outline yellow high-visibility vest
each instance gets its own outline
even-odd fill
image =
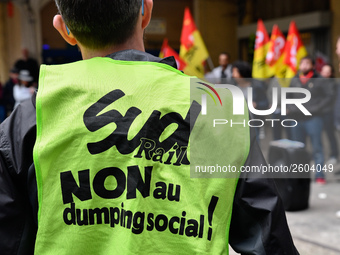
[[[232,105],[231,94],[226,90],[219,93],[224,106],[211,104],[219,110],[208,109],[208,115],[201,115],[201,93],[200,89],[190,94],[190,83],[199,86],[194,79],[165,64],[146,62],[120,61],[107,58],[95,58],[69,64],[52,66],[43,65],[40,72],[39,89],[36,102],[37,116],[37,138],[34,150],[34,161],[37,179],[39,208],[35,254],[72,254],[76,255],[97,254],[228,254],[228,236],[234,195],[238,179],[236,174],[231,178],[225,175],[226,165],[239,169],[244,164],[249,150],[249,128],[241,125],[230,127],[213,127],[211,121],[218,112],[239,122],[248,115],[232,116]],[[204,152],[197,157],[199,166],[190,160],[201,147]],[[209,162],[216,159],[224,160],[213,166]]]

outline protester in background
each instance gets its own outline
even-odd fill
[[[256,110],[263,110],[268,109],[269,105],[264,85],[260,80],[250,78],[252,77],[251,67],[248,62],[242,61],[237,61],[233,63],[232,72],[232,77],[234,82],[242,91],[246,100],[248,99],[248,88],[252,88],[252,102],[248,102],[248,104],[252,104]],[[256,128],[258,138],[263,139],[265,136],[264,130],[264,126],[260,128]],[[262,116],[252,116],[255,118],[262,119]]]
[[[27,48],[23,48],[22,51],[22,58],[16,61],[15,66],[19,71],[24,70],[28,70],[30,74],[33,78],[33,85],[37,87],[38,80],[39,76],[39,66],[37,60],[36,60],[33,58],[29,57],[29,52]]]
[[[331,152],[330,157],[326,164],[336,164],[338,156],[338,147],[337,140],[335,132],[335,124],[334,113],[336,110],[334,109],[337,92],[337,86],[334,75],[334,67],[329,64],[327,64],[322,67],[321,72],[320,71],[321,76],[325,78],[322,82],[324,86],[327,86],[327,88],[332,94],[332,101],[324,107],[323,121],[324,121],[323,125],[329,141],[330,145]]]
[[[287,111],[289,118],[295,119],[298,123],[296,127],[292,127],[292,139],[306,144],[306,140],[307,136],[310,137],[313,149],[314,165],[311,166],[316,169],[315,179],[317,183],[322,184],[326,183],[323,170],[324,164],[324,157],[321,137],[323,128],[323,118],[324,110],[328,104],[332,102],[333,97],[332,92],[327,86],[324,86],[323,81],[314,69],[314,60],[309,56],[302,58],[299,67],[299,73],[291,80],[290,87],[304,88],[310,91],[311,95],[311,99],[302,105],[312,114],[310,116],[306,115],[298,108],[294,105],[287,105]],[[305,96],[299,93],[291,93],[288,97],[297,99]]]
[[[228,53],[221,53],[219,56],[219,66],[215,68],[210,72],[205,75],[205,78],[210,82],[216,84],[224,84],[229,83],[231,78],[232,78],[232,66],[230,63],[230,57]]]
[[[4,103],[6,111],[6,116],[10,116],[8,115],[13,111],[15,103],[15,100],[13,96],[13,89],[16,84],[18,84],[18,81],[19,71],[17,68],[13,67],[10,71],[9,76],[9,78],[5,84],[4,89],[3,95],[4,99]]]
[[[335,116],[334,115],[335,120],[335,126],[338,131],[340,131],[340,89],[337,89],[337,93],[335,103],[335,112],[334,110]],[[336,51],[335,53],[337,54],[339,62],[339,73],[340,71],[340,37],[339,37],[336,44]]]
[[[339,63],[338,69],[340,73],[340,35],[337,40],[336,47],[336,51],[335,52],[338,57]]]
[[[30,74],[28,70],[21,70],[18,77],[18,84],[14,85],[13,92],[13,96],[15,100],[15,107],[22,102],[26,100],[31,98],[35,90],[35,88],[33,85],[33,78]]]

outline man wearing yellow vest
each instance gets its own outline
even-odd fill
[[[53,25],[69,44],[79,46],[83,57],[83,61],[62,65],[41,67],[38,93],[30,100],[22,103],[0,127],[0,252],[4,255],[15,254],[97,254],[228,254],[228,243],[238,252],[244,254],[297,254],[287,224],[284,211],[272,180],[237,175],[232,178],[211,178],[204,172],[202,176],[191,177],[195,148],[205,146],[208,153],[213,151],[223,162],[236,168],[265,165],[254,134],[248,127],[211,131],[201,110],[200,97],[190,93],[190,84],[209,86],[178,71],[173,58],[159,59],[144,52],[143,33],[150,20],[153,4],[153,0],[96,0],[55,0],[61,15],[54,16]],[[219,112],[229,118],[232,114],[231,93],[221,91],[221,107]],[[239,117],[247,118],[247,112]]]

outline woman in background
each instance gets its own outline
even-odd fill
[[[334,68],[329,64],[327,64],[322,67],[321,73],[320,71],[321,76],[325,78],[325,80],[324,85],[330,87],[327,89],[332,90],[334,96],[333,96],[332,100],[328,106],[324,108],[323,122],[324,120],[323,126],[328,138],[328,140],[330,144],[331,154],[330,152],[330,157],[326,164],[335,164],[337,163],[338,153],[338,146],[335,131],[335,117],[334,113],[335,113],[334,109],[337,92],[337,85],[334,76]]]

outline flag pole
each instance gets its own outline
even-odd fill
[[[209,67],[211,70],[211,72],[214,68],[214,65],[212,60],[210,56],[210,54],[208,58],[207,57],[207,62],[209,66]]]

